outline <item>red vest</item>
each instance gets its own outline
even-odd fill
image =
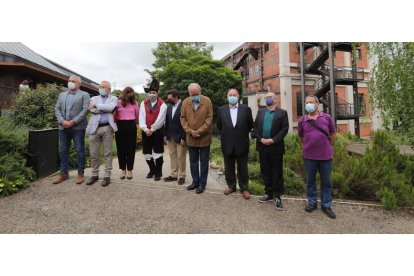
[[[161,105],[165,102],[161,99],[159,98],[158,97],[156,106],[157,105],[155,109],[151,110],[150,105],[150,100],[148,99],[144,100],[144,103],[146,115],[146,123],[148,130],[153,125],[157,118],[159,114]]]

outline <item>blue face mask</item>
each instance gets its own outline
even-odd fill
[[[191,97],[193,102],[198,102],[196,103],[200,102],[200,95],[194,95],[192,96]]]
[[[237,105],[238,100],[239,99],[235,96],[229,96],[228,99],[229,104],[235,105],[236,103]]]
[[[274,101],[273,102],[273,98],[266,98],[265,101],[266,101],[266,105],[269,106],[273,105]]]
[[[315,109],[315,104],[313,103],[308,103],[305,105],[305,109],[308,113],[312,113]]]
[[[105,90],[106,89],[99,88],[99,93],[102,97],[107,96],[107,94]]]

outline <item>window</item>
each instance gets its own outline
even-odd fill
[[[260,74],[260,69],[259,65],[256,65],[255,68],[255,74],[258,75]]]
[[[356,49],[356,57],[357,59],[362,60],[362,53],[361,49]]]
[[[298,91],[296,94],[296,99],[297,105],[296,103],[297,109],[297,117],[301,116],[303,115],[302,110],[302,102],[301,91]]]
[[[268,52],[269,50],[269,45],[267,42],[264,46],[264,52]]]
[[[358,93],[358,101],[357,114],[365,115],[366,109],[365,111],[364,95],[363,93]]]

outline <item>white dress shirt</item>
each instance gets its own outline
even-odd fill
[[[232,121],[233,127],[235,127],[237,122],[238,106],[238,104],[237,104],[233,106],[229,106],[230,110],[231,119]]]

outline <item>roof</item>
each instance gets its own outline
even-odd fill
[[[75,74],[81,77],[82,81],[87,83],[93,86],[98,86],[97,83],[74,72],[46,58],[38,54],[20,42],[0,42],[0,52],[3,52],[7,54],[12,55],[20,59],[22,59],[30,63],[59,74],[64,75],[69,77],[70,75]]]

